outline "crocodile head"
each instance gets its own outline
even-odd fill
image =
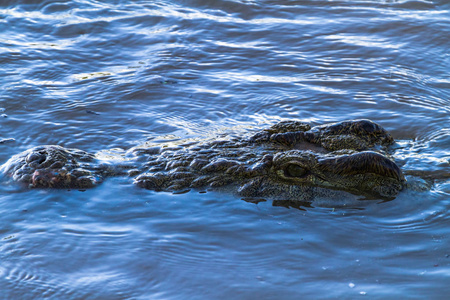
[[[218,189],[225,188],[244,197],[259,197],[273,199],[310,201],[318,195],[331,198],[340,197],[344,192],[375,197],[393,198],[403,188],[405,180],[398,166],[385,154],[385,150],[394,140],[380,125],[368,120],[354,120],[312,127],[305,123],[294,121],[281,122],[248,138],[238,138],[192,142],[173,147],[165,145],[137,147],[129,150],[137,158],[129,161],[133,166],[111,166],[85,151],[50,145],[36,147],[14,156],[0,167],[0,172],[29,187],[38,188],[66,188],[83,189],[92,187],[101,182],[104,177],[125,174],[125,169],[133,168],[134,183],[141,187],[158,191],[180,192],[194,188],[207,189],[211,188]]]
[[[156,172],[150,172],[142,174],[135,178],[135,182],[138,186],[152,190],[177,192],[194,188],[209,189],[209,188],[230,190],[246,198],[264,198],[284,200],[295,200],[310,201],[319,195],[332,198],[344,194],[330,191],[342,191],[374,198],[394,198],[402,188],[405,180],[398,166],[384,155],[371,151],[355,152],[344,154],[337,152],[321,154],[310,151],[288,150],[265,155],[261,158],[249,159],[240,161],[227,159],[223,157],[213,158],[212,162],[205,161],[202,166],[198,167],[199,162],[195,158],[186,167],[168,168],[166,164]]]

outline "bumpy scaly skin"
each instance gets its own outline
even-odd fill
[[[50,145],[52,146],[39,146],[26,151],[14,156],[3,165],[0,170],[4,173],[12,177],[13,180],[35,188],[71,188],[84,189],[93,187],[101,181],[102,177],[95,163],[95,156],[81,150],[73,149],[69,149],[58,146]]]
[[[149,156],[148,171],[134,179],[137,185],[148,189],[164,191],[182,191],[191,188],[213,187],[218,188],[231,185],[243,197],[267,197],[273,199],[293,199],[308,201],[318,196],[325,197],[340,196],[339,189],[353,193],[373,195],[392,198],[402,189],[405,180],[398,166],[385,155],[383,150],[395,141],[380,125],[368,120],[355,120],[324,125],[311,128],[308,124],[296,121],[281,122],[266,130],[257,133],[248,139],[240,140],[219,141],[177,149],[169,149]]]
[[[394,140],[388,132],[379,125],[369,120],[352,120],[322,125],[311,128],[308,124],[296,121],[281,122],[262,132],[257,134],[252,138],[256,142],[272,142],[287,146],[291,148],[303,143],[309,143],[317,145],[328,151],[345,150],[344,149],[361,151],[377,147],[385,147],[394,143]]]
[[[232,190],[244,197],[261,197],[275,199],[309,201],[317,197],[344,197],[343,191],[352,193],[392,198],[402,189],[405,180],[398,166],[388,158],[384,151],[394,140],[380,125],[368,120],[356,120],[323,125],[311,128],[309,124],[296,121],[281,122],[246,139],[234,139],[184,145],[177,147],[142,147],[130,150],[136,156],[147,161],[143,166],[136,166],[140,171],[135,171],[138,175],[134,181],[140,187],[158,191],[180,192],[193,188],[212,188]],[[98,163],[92,155],[80,150],[68,149],[57,146],[44,146],[32,149],[13,157],[2,167],[2,171],[17,181],[25,183],[31,187],[87,188],[95,185],[106,175],[111,174],[104,165]]]

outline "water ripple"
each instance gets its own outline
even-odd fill
[[[84,191],[29,190],[13,185],[1,177],[0,276],[1,298],[104,299],[299,299],[299,290],[304,298],[355,298],[364,295],[375,298],[404,297],[441,298],[448,287],[449,261],[448,254],[449,187],[449,76],[448,1],[409,0],[395,1],[372,0],[302,1],[245,0],[55,1],[22,0],[0,2],[0,142],[0,158],[2,163],[14,154],[40,144],[57,144],[105,154],[122,153],[136,145],[169,140],[176,142],[226,134],[239,137],[283,120],[299,119],[315,125],[354,118],[371,118],[390,131],[398,143],[391,148],[396,162],[420,184],[404,190],[393,202],[361,201],[350,203],[344,198],[290,210],[269,201],[255,205],[226,194],[217,193],[172,195],[137,189],[128,178],[111,178],[95,189]]]

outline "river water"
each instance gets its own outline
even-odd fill
[[[358,299],[443,299],[450,294],[450,68],[450,3],[446,0],[329,0],[179,0],[103,1],[87,0],[1,0],[0,8],[0,164],[15,154],[41,144],[55,144],[95,152],[107,149],[125,150],[148,141],[218,136],[228,132],[246,132],[285,120],[297,119],[316,124],[366,117],[384,126],[397,141],[393,155],[403,170],[433,180],[431,190],[404,190],[390,202],[371,200],[348,206],[335,199],[329,203],[286,208],[269,201],[253,204],[222,192],[171,194],[139,189],[126,177],[110,178],[97,188],[81,191],[25,189],[2,180],[0,187],[0,299]]]

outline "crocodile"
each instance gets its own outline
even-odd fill
[[[146,144],[129,149],[123,156],[123,163],[112,163],[104,160],[98,155],[81,150],[54,145],[37,146],[14,156],[0,167],[0,171],[12,180],[31,188],[49,188],[86,189],[94,187],[110,176],[130,176],[138,187],[156,191],[179,193],[192,189],[203,190],[215,189],[230,191],[244,198],[266,198],[274,200],[288,200],[311,201],[317,197],[344,197],[349,194],[360,195],[370,198],[393,199],[405,186],[405,178],[401,170],[389,153],[389,147],[395,142],[391,135],[378,124],[370,120],[363,119],[345,121],[315,126],[299,121],[282,121],[270,127],[244,137],[231,137],[212,140],[200,140],[181,142],[174,146],[167,144]]]

